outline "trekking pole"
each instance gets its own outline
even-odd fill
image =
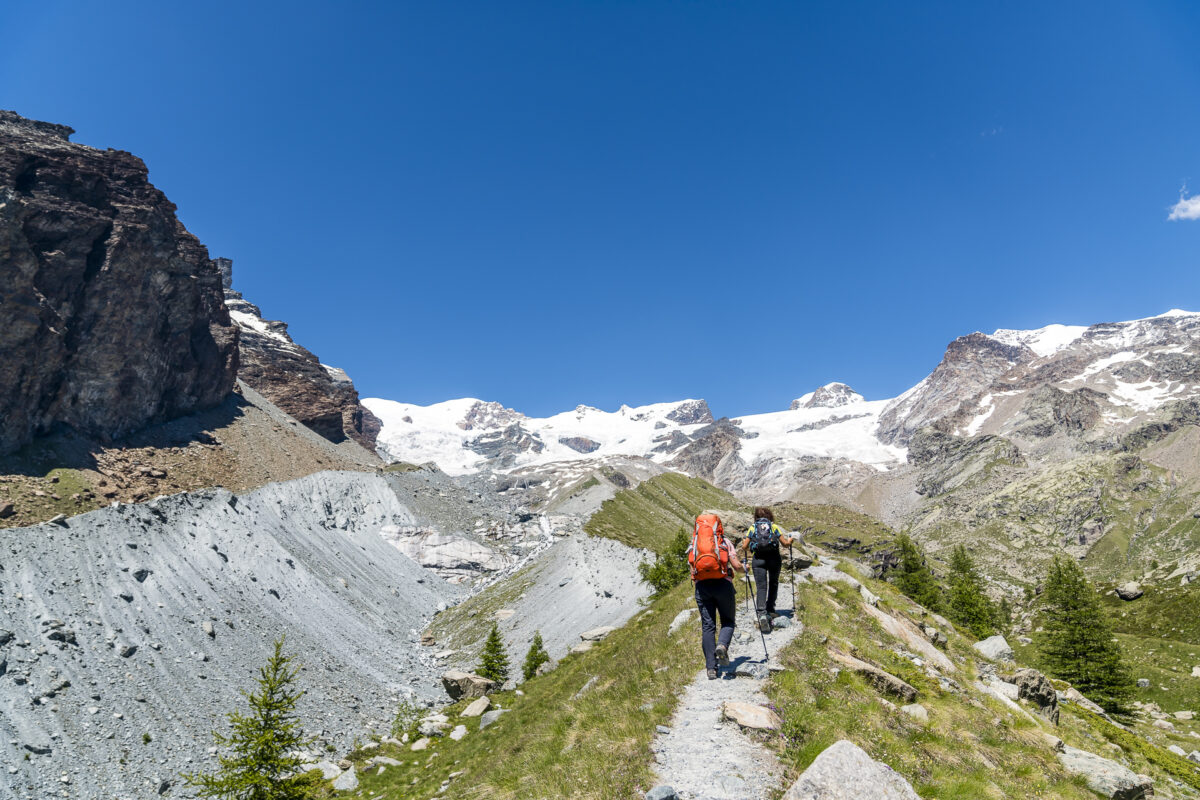
[[[764,664],[769,658],[764,633],[758,619],[757,601],[755,599],[755,610],[754,625],[760,632],[760,637],[762,641],[764,649]],[[747,583],[748,591],[752,592],[749,575],[749,570],[744,568],[745,575]]]
[[[791,579],[791,591],[792,601],[793,617],[795,617],[795,585],[794,562],[794,558],[792,550],[792,544],[789,544],[789,560]]]

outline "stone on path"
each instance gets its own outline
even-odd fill
[[[866,752],[848,740],[842,740],[825,749],[801,775],[781,800],[905,800],[921,800],[906,779],[886,765],[872,759]]]
[[[475,700],[466,707],[460,714],[461,717],[478,717],[488,710],[491,705],[490,698],[485,695]]]
[[[1058,757],[1065,770],[1072,775],[1082,775],[1092,790],[1112,800],[1139,800],[1153,795],[1153,782],[1146,776],[1137,774],[1117,763],[1099,756],[1067,745]]]
[[[447,693],[453,700],[480,697],[492,691],[496,686],[495,682],[480,676],[456,670],[450,670],[442,675],[442,683]]]
[[[660,785],[653,788],[645,794],[645,800],[680,800],[679,796],[671,786],[667,785]]]
[[[693,609],[686,609],[679,612],[669,625],[668,631],[668,635],[673,635],[679,631],[689,620],[694,611]]]
[[[1002,635],[996,635],[975,643],[973,646],[975,650],[990,660],[1013,661],[1013,651]]]
[[[873,665],[839,651],[831,650],[830,654],[834,661],[866,678],[878,691],[894,694],[909,703],[915,702],[918,694],[916,689],[902,680]]]
[[[722,706],[722,719],[731,720],[737,723],[740,727],[761,730],[779,730],[783,724],[775,712],[763,706],[754,704],[734,701],[725,701]]]
[[[333,788],[338,791],[351,791],[358,788],[359,783],[355,768],[352,766],[336,778],[333,782]]]

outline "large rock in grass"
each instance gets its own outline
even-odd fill
[[[1137,774],[1113,761],[1073,747],[1068,746],[1057,756],[1068,774],[1083,776],[1089,788],[1105,797],[1115,800],[1140,800],[1153,795],[1153,782],[1149,777]]]
[[[1126,601],[1133,601],[1143,596],[1143,591],[1140,585],[1136,582],[1129,582],[1117,588],[1116,593],[1119,598]]]
[[[876,761],[855,744],[847,740],[842,740],[825,749],[801,775],[783,796],[782,800],[888,800],[921,800],[908,781],[885,764]]]
[[[915,688],[899,678],[871,664],[839,651],[831,650],[830,655],[834,661],[866,678],[878,691],[897,696],[907,703],[912,703],[916,701],[919,692]]]
[[[450,670],[442,675],[442,683],[448,695],[455,701],[465,698],[477,698],[490,693],[497,687],[495,682],[481,676],[456,670]]]
[[[1046,677],[1035,669],[1025,668],[1017,671],[1014,681],[1018,688],[1020,698],[1028,700],[1038,707],[1040,714],[1057,726],[1059,719],[1059,713],[1057,692]]]
[[[973,645],[974,649],[982,655],[992,660],[1005,661],[1013,661],[1013,650],[1002,635],[996,635],[978,642]]]

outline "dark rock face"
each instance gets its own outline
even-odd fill
[[[288,323],[263,319],[260,309],[232,288],[232,260],[225,258],[213,259],[214,267],[221,273],[225,304],[240,330],[240,360],[239,377],[274,404],[318,434],[335,443],[351,438],[373,453],[381,424],[378,419],[360,404],[356,388],[343,370],[322,364],[316,355],[294,342],[288,332]]]
[[[728,459],[740,459],[737,454],[740,450],[740,441],[744,436],[744,432],[732,421],[727,418],[722,418],[696,432],[691,443],[687,444],[668,465],[710,481],[715,480],[715,475]]]
[[[600,448],[601,444],[585,437],[559,437],[558,442],[577,452],[584,454],[593,452]]]
[[[1016,364],[1033,360],[1037,355],[1027,347],[1006,344],[981,333],[971,333],[950,343],[941,363],[916,389],[910,397],[899,399],[881,415],[878,432],[880,440],[890,444],[906,445],[915,432],[957,409],[963,397],[974,396],[984,391]]]
[[[121,151],[101,151],[69,142],[70,128],[25,119],[12,112],[0,111],[0,453],[9,452],[59,424],[102,439],[127,434],[142,427],[217,405],[232,391],[238,364],[237,333],[222,302],[220,278],[203,245],[176,219],[174,205],[148,181],[148,170],[139,158]]]
[[[527,452],[541,453],[546,446],[539,436],[528,431],[517,422],[501,430],[486,432],[466,443],[467,448],[489,459],[495,460],[500,466],[510,466],[515,460],[516,455]]]
[[[845,384],[836,382],[818,388],[813,393],[809,400],[803,403],[798,399],[792,402],[791,409],[795,410],[801,408],[837,408],[860,401],[861,397],[852,388]]]
[[[682,403],[667,415],[667,419],[680,424],[690,424],[711,423],[715,420],[705,400],[697,400]]]
[[[1106,397],[1099,392],[1085,388],[1068,392],[1052,386],[1041,386],[1030,393],[1024,404],[1022,411],[1029,417],[1030,422],[1020,430],[1022,434],[1039,438],[1051,436],[1058,430],[1065,430],[1069,433],[1078,434],[1094,428],[1101,418],[1100,402]]]

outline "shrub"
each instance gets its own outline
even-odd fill
[[[497,626],[494,622],[484,646],[476,672],[479,676],[492,680],[501,685],[507,680],[509,671],[509,663]]]
[[[544,646],[540,631],[536,631],[533,640],[525,658],[522,668],[522,672],[524,680],[528,681],[536,675],[539,667],[543,664],[549,662],[550,657]]]
[[[681,528],[668,546],[665,553],[656,554],[653,563],[643,562],[639,563],[638,570],[642,578],[652,589],[651,600],[656,599],[664,595],[691,575],[686,555],[691,542],[691,536],[688,528]]]

